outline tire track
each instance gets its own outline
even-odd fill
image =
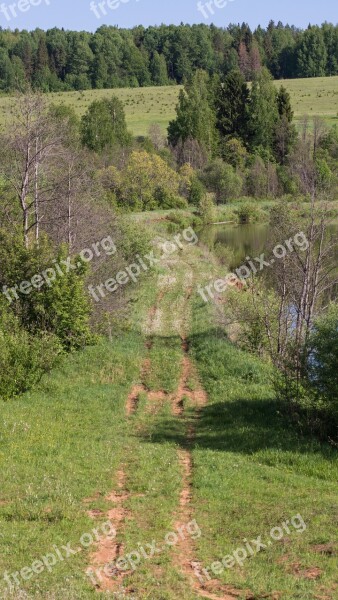
[[[101,539],[97,544],[95,552],[91,555],[91,563],[86,573],[91,579],[98,592],[110,592],[115,591],[129,572],[123,572],[113,565],[124,554],[124,548],[122,542],[117,542],[117,536],[121,530],[129,512],[122,504],[131,496],[126,490],[126,477],[124,467],[121,467],[117,474],[117,490],[112,491],[106,499],[115,505],[108,511],[107,516],[116,533]]]
[[[189,344],[186,338],[182,336],[182,349],[183,355],[181,376],[177,392],[172,407],[172,411],[174,415],[186,421],[186,436],[184,446],[178,450],[178,458],[182,474],[182,488],[179,501],[179,508],[176,516],[175,529],[179,528],[193,520],[192,498],[193,476],[193,468],[192,449],[196,434],[196,423],[200,416],[200,412],[207,404],[208,400],[207,395],[200,384],[192,391],[188,385],[190,377],[198,381],[194,367],[188,355],[189,351]],[[243,591],[236,590],[230,586],[221,585],[218,580],[211,580],[203,584],[202,565],[195,559],[196,551],[193,539],[189,537],[184,539],[180,539],[177,545],[176,565],[186,577],[195,593],[200,596],[212,600],[233,600],[243,594]],[[195,409],[193,418],[186,418],[184,403],[185,399],[189,399],[191,404]]]

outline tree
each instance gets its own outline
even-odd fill
[[[242,74],[246,81],[249,81],[251,77],[251,63],[249,53],[246,46],[244,42],[241,42],[239,48],[238,55],[239,53],[239,66],[241,74]]]
[[[159,206],[162,208],[171,208],[172,200],[178,197],[180,178],[178,174],[173,170],[157,155],[134,151],[131,154],[127,165],[123,172],[123,176],[121,184],[121,188],[118,193],[120,203],[127,208],[145,210],[151,210]]]
[[[83,116],[81,128],[82,132],[82,143],[91,150],[102,153],[105,149],[110,148],[117,144],[124,146],[130,144],[130,135],[128,134],[123,105],[121,101],[114,96],[110,99],[105,99],[98,101],[94,101],[89,107],[85,115]]]
[[[309,339],[308,354],[309,358],[308,365],[308,378],[312,385],[320,396],[333,406],[336,421],[338,421],[337,386],[338,358],[338,305],[335,303],[331,303],[327,311],[316,319]]]
[[[22,217],[22,235],[27,248],[30,243],[30,232],[34,231],[35,240],[38,241],[40,236],[40,227],[44,217],[41,211],[42,206],[52,199],[57,187],[51,185],[47,175],[49,166],[62,151],[63,133],[48,116],[46,101],[41,95],[30,93],[24,94],[17,94],[13,121],[10,128],[2,136],[2,172],[12,189],[18,201]]]
[[[293,124],[293,118],[294,114],[291,105],[291,99],[289,94],[283,86],[281,86],[277,96],[277,105],[279,117],[275,127],[274,149],[276,158],[280,164],[285,164],[286,159],[295,144],[297,136],[297,132],[295,127]]]
[[[219,83],[216,87],[215,96],[216,118],[216,125],[221,137],[226,139],[236,137],[244,141],[247,139],[248,116],[249,96],[249,89],[241,73],[237,71],[233,71],[225,78],[224,83]]]
[[[155,149],[158,151],[162,150],[165,146],[166,145],[166,141],[165,137],[162,132],[160,125],[157,123],[152,123],[149,127],[148,132],[148,136],[152,143]]]
[[[257,147],[261,146],[266,149],[272,149],[274,140],[275,125],[278,119],[277,93],[270,74],[266,68],[264,68],[258,73],[253,82],[251,94],[251,99],[249,115],[249,130],[252,146]]]
[[[168,78],[168,74],[166,62],[164,56],[155,51],[151,59],[150,64],[150,68],[153,84],[159,86],[166,86],[169,82]]]
[[[185,91],[181,91],[179,97],[179,102],[176,108],[177,116],[175,120],[170,122],[168,129],[168,140],[171,145],[176,146],[179,141],[185,142],[190,138],[196,140],[205,150],[210,156],[215,149],[217,140],[215,124],[215,116],[212,104],[212,100],[209,89],[210,85],[209,77],[204,71],[197,71],[190,81],[185,87]]]
[[[327,52],[322,31],[319,27],[309,27],[304,33],[297,50],[297,59],[298,77],[316,77],[325,76],[325,71],[327,63]]]
[[[242,190],[243,182],[239,174],[237,174],[232,166],[223,162],[221,159],[215,159],[207,168],[203,176],[203,181],[207,188],[215,194],[216,204],[220,204],[225,203],[229,200],[240,196]]]
[[[7,92],[13,89],[14,83],[14,76],[13,67],[10,59],[6,50],[0,47],[0,89]]]

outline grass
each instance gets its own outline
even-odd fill
[[[95,100],[116,95],[123,103],[125,108],[128,127],[135,136],[146,136],[151,123],[158,123],[161,127],[164,134],[167,129],[169,121],[175,118],[175,110],[181,85],[164,87],[127,88],[108,90],[93,90],[74,92],[64,92],[48,94],[48,100],[56,104],[71,106],[79,117],[85,113],[89,105]],[[293,109],[298,124],[304,114],[323,117],[328,125],[338,124],[338,76],[334,77],[299,79],[276,81],[276,86],[284,85],[291,95]],[[6,120],[6,112],[13,102],[13,98],[6,96],[0,96],[0,124]]]
[[[87,515],[83,500],[98,494],[100,508],[106,505],[104,497],[114,484],[116,471],[122,459],[126,443],[125,400],[131,382],[138,374],[141,357],[141,341],[138,335],[127,334],[112,344],[105,342],[70,357],[63,366],[44,379],[40,389],[1,406],[1,471],[0,522],[2,550],[0,561],[0,573],[18,571],[52,550],[54,544],[60,548],[68,542],[76,548],[82,534],[92,530],[94,524]],[[65,589],[69,591],[69,598],[91,598],[96,596],[82,574],[89,559],[86,550],[61,563],[50,574],[46,571],[24,583],[24,588],[35,597],[52,590],[58,598],[65,597]]]
[[[265,594],[291,600],[301,599],[306,600],[322,597],[334,598],[334,579],[338,564],[337,558],[319,555],[314,546],[333,542],[336,514],[338,465],[336,449],[298,434],[281,414],[270,384],[269,368],[254,358],[232,346],[221,331],[214,328],[212,315],[206,320],[205,307],[196,299],[194,309],[194,321],[191,347],[204,385],[209,397],[209,404],[203,412],[198,429],[193,457],[195,468],[194,486],[196,490],[194,502],[196,518],[205,534],[200,538],[199,557],[206,567],[244,545],[243,539],[252,540],[262,534],[263,541],[267,541],[270,530],[299,513],[307,525],[302,535],[294,531],[245,563],[219,575],[220,580],[252,591],[255,598],[261,598]],[[323,572],[317,582],[308,578],[304,574],[315,567]]]
[[[255,556],[217,576],[220,582],[235,586],[242,599],[249,588],[256,600],[266,597],[282,600],[334,599],[337,556],[318,554],[314,545],[336,542],[336,522],[338,461],[336,449],[299,434],[279,411],[270,382],[270,367],[232,345],[218,326],[214,305],[203,303],[195,288],[216,276],[220,266],[204,247],[189,246],[160,265],[157,273],[139,288],[130,319],[130,330],[109,343],[105,341],[70,357],[32,392],[1,406],[0,464],[2,475],[0,502],[0,527],[3,550],[0,559],[0,596],[3,591],[2,573],[18,571],[52,550],[68,543],[76,549],[83,534],[104,521],[111,506],[106,497],[117,485],[117,473],[122,464],[126,477],[125,521],[118,530],[118,540],[125,554],[154,541],[163,545],[166,534],[174,530],[182,487],[182,474],[178,451],[187,449],[187,424],[193,421],[196,434],[190,445],[193,466],[190,509],[203,534],[193,543],[197,559],[205,568],[260,535],[266,542],[271,529],[299,514],[307,525],[302,535],[294,530]],[[166,547],[151,560],[143,560],[136,571],[125,576],[121,589],[135,599],[162,600],[192,600],[198,597],[175,559],[176,550]],[[95,599],[97,594],[84,573],[90,562],[90,548],[21,584],[29,599]],[[188,397],[184,403],[185,419],[173,415],[170,395],[154,403],[141,391],[135,414],[126,416],[125,405],[130,389],[142,380],[150,391],[175,392],[181,372],[182,339],[186,334],[189,340],[189,353],[208,396],[208,402],[198,414]],[[146,224],[153,237],[165,234],[165,223],[151,222]],[[89,508],[104,512],[94,523],[87,514]],[[188,389],[196,389],[196,380],[191,376]],[[306,575],[318,569],[313,580]]]

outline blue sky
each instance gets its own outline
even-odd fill
[[[204,7],[203,11],[198,11],[198,0],[106,0],[102,11],[98,6],[100,0],[95,0],[96,11],[90,9],[90,0],[5,0],[2,4],[8,11],[1,10],[1,0],[0,1],[0,25],[5,28],[33,29],[37,27],[44,29],[51,28],[55,26],[70,29],[94,31],[102,24],[117,25],[121,27],[129,27],[140,24],[146,25],[165,23],[214,23],[220,26],[226,26],[231,22],[248,22],[252,28],[258,24],[267,25],[270,19],[286,22],[304,28],[310,23],[319,24],[325,21],[338,22],[337,0],[308,0],[223,0],[209,0],[214,15],[210,15],[210,9]],[[202,0],[200,4],[204,5],[208,0]],[[114,9],[106,6],[110,2]],[[9,4],[13,7],[10,13]]]

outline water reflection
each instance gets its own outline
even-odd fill
[[[259,257],[262,253],[266,253],[266,249],[268,245],[270,229],[268,223],[258,224],[234,225],[207,226],[199,234],[200,240],[212,251],[216,244],[221,244],[232,250],[231,262],[228,269],[233,270],[245,263],[246,256],[255,257]],[[333,292],[326,294],[325,302],[338,297],[338,285]],[[334,224],[328,227],[328,231],[338,238],[338,225]],[[338,244],[333,261],[338,273]]]

